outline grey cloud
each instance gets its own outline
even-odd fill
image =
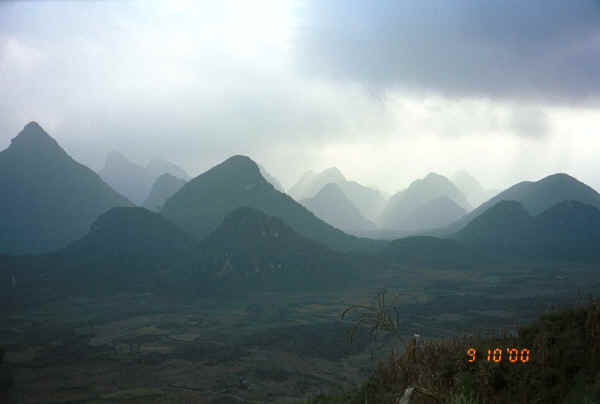
[[[533,108],[515,108],[512,112],[509,122],[509,128],[517,134],[521,136],[536,138],[540,138],[546,136],[550,130],[550,126],[547,115],[541,110]]]
[[[539,101],[555,103],[581,103],[596,102],[600,97],[600,19],[600,3],[596,0],[566,1],[562,0],[418,1],[387,0],[376,2],[340,1],[311,1],[303,10],[304,16],[296,35],[298,63],[302,71],[332,78],[356,80],[379,90],[395,88],[455,97],[483,97]]]

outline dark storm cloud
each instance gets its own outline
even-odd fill
[[[303,71],[336,78],[357,80],[376,90],[395,88],[455,97],[467,96],[540,101],[555,103],[575,103],[597,101],[600,96],[600,2],[596,0],[567,1],[563,0],[421,1],[339,1],[311,1],[303,10],[304,16],[297,34],[298,61]]]

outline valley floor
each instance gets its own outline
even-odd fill
[[[101,298],[76,297],[10,313],[0,324],[0,345],[6,349],[5,361],[15,375],[14,401],[20,403],[55,403],[274,402],[300,402],[319,393],[350,388],[364,381],[378,361],[386,357],[392,348],[401,349],[403,341],[384,337],[373,341],[363,332],[350,344],[347,337],[351,324],[340,320],[340,314],[348,304],[367,304],[377,291],[384,287],[400,294],[398,298],[403,332],[407,337],[417,333],[426,338],[440,338],[462,334],[514,328],[533,319],[552,305],[566,305],[589,294],[600,295],[600,279],[594,266],[489,268],[484,271],[435,270],[423,268],[400,268],[375,274],[370,280],[344,290],[298,293],[260,293],[231,300],[198,299],[191,301],[144,294],[123,294]]]

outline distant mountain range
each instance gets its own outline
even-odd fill
[[[151,160],[145,168],[129,160],[122,154],[116,151],[112,151],[107,156],[105,164],[99,174],[107,183],[117,191],[128,197],[131,201],[138,205],[142,205],[148,197],[154,182],[160,175],[167,173],[187,181],[189,177],[185,171],[176,165],[157,158]]]
[[[452,176],[451,180],[461,191],[466,197],[470,205],[475,208],[494,196],[500,192],[496,190],[484,189],[484,188],[477,179],[465,171],[458,171]]]
[[[329,183],[322,188],[313,198],[305,199],[300,202],[318,217],[324,221],[341,230],[350,234],[360,235],[369,231],[373,231],[377,228],[374,223],[364,218],[359,210],[353,204],[341,189],[339,185],[335,183]]]
[[[42,255],[0,256],[0,295],[14,294],[13,277],[18,286],[19,298],[30,302],[51,300],[60,295],[78,293],[113,293],[123,290],[200,295],[235,293],[257,290],[338,287],[369,273],[375,268],[458,268],[484,269],[489,263],[542,262],[596,262],[600,260],[600,196],[592,189],[566,174],[557,174],[535,182],[520,183],[500,193],[509,200],[494,198],[464,217],[472,216],[465,225],[445,238],[426,236],[400,238],[389,242],[352,236],[326,223],[287,195],[278,191],[263,177],[257,164],[246,156],[234,156],[186,183],[170,174],[161,175],[155,186],[157,198],[168,198],[159,213],[136,207],[109,187],[91,170],[75,162],[36,123],[29,123],[0,156],[0,185],[12,198],[1,198],[3,211],[10,214],[0,216],[1,253],[19,254],[34,252]],[[395,196],[395,208],[409,212],[401,223],[407,228],[438,223],[447,217],[465,213],[463,195],[444,177],[431,174]],[[346,229],[369,225],[338,183],[328,183],[305,204],[321,217]]]
[[[99,215],[116,206],[132,206],[131,202],[108,186],[95,172],[74,160],[35,122],[30,122],[24,128],[11,142],[10,146],[0,153],[0,212],[0,253],[20,254],[25,253],[39,253],[58,249],[79,238],[87,233],[91,224]]]
[[[32,121],[12,140],[10,146],[0,153],[0,210],[0,293],[14,287],[13,276],[23,287],[18,292],[29,299],[49,299],[57,293],[76,293],[83,287],[104,293],[127,289],[157,292],[172,288],[195,294],[247,290],[326,287],[339,285],[382,265],[402,266],[484,268],[487,263],[600,261],[600,193],[567,174],[555,174],[535,182],[527,181],[512,186],[470,212],[465,195],[445,177],[432,173],[392,197],[382,215],[382,223],[411,231],[443,226],[445,238],[428,236],[406,237],[389,242],[353,236],[343,231],[359,233],[375,228],[347,194],[372,196],[375,191],[346,180],[337,169],[306,176],[295,188],[307,191],[320,187],[314,196],[299,203],[267,182],[258,165],[246,156],[234,156],[187,182],[168,173],[159,176],[145,204],[161,213],[137,207],[106,184],[95,172],[73,160],[39,125]],[[124,169],[142,172],[113,156]],[[169,165],[149,164],[156,173]],[[323,177],[339,181],[321,185]]]
[[[436,233],[442,235],[448,235],[458,231],[484,212],[503,200],[520,202],[525,210],[530,214],[536,215],[562,202],[572,200],[600,208],[600,194],[587,185],[564,173],[560,173],[548,176],[538,181],[524,181],[516,184],[495,196],[455,222]]]
[[[161,212],[167,218],[200,240],[206,237],[218,227],[228,213],[238,208],[246,206],[260,210],[269,215],[279,217],[297,232],[305,237],[318,241],[334,249],[345,250],[371,250],[382,244],[378,241],[358,238],[345,233],[324,222],[304,207],[285,194],[278,191],[261,176],[258,165],[246,156],[234,156],[190,181],[166,202]]]
[[[347,180],[337,167],[331,167],[317,174],[312,171],[306,172],[296,184],[290,188],[289,193],[296,201],[301,201],[310,199],[316,196],[319,191],[328,184],[332,183],[338,185],[339,187],[349,200],[359,211],[362,216],[370,221],[374,221],[384,207],[386,198],[380,191],[362,185],[357,182]]]
[[[442,175],[431,173],[424,178],[412,182],[408,188],[393,195],[389,200],[379,219],[379,224],[381,228],[399,231],[417,231],[444,226],[461,218],[470,208],[465,196],[452,182]]]
[[[148,209],[157,212],[159,212],[166,201],[168,199],[178,191],[185,185],[186,181],[167,173],[166,173],[159,176],[155,181],[148,196],[144,202],[143,206]]]
[[[314,194],[310,194],[309,188],[311,188],[311,184],[317,174],[314,171],[310,170],[303,174],[296,184],[295,184],[288,190],[288,194],[298,201],[300,200],[309,198],[314,196]]]

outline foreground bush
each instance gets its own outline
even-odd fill
[[[313,403],[337,402],[356,403],[396,403],[407,387],[416,386],[430,393],[441,403],[463,404],[488,403],[559,403],[577,403],[600,404],[600,301],[591,299],[588,303],[544,314],[532,324],[520,328],[516,336],[503,335],[492,337],[475,336],[424,342],[418,345],[415,338],[407,346],[402,355],[392,352],[387,361],[379,363],[371,377],[357,390],[338,396],[320,396],[313,399]],[[467,354],[477,351],[475,356]]]

